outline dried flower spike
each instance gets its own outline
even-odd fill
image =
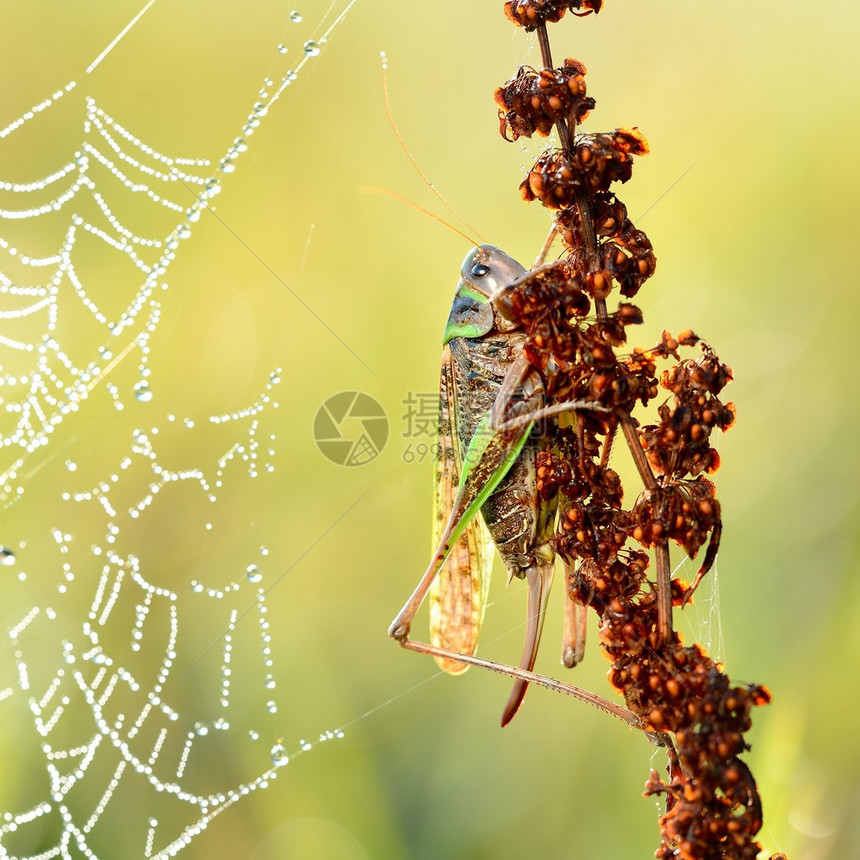
[[[497,308],[527,334],[523,349],[529,364],[540,371],[548,395],[556,401],[594,404],[571,412],[567,423],[548,430],[545,449],[537,458],[537,490],[543,499],[559,499],[559,527],[551,545],[569,564],[569,596],[577,606],[592,607],[600,618],[600,646],[611,662],[610,681],[649,730],[664,737],[670,760],[665,781],[652,772],[645,794],[666,794],[667,808],[660,820],[662,841],[656,857],[704,860],[755,858],[761,847],[754,839],[762,824],[761,805],[753,776],[738,756],[748,748],[744,740],[753,708],[771,700],[764,686],[735,686],[699,645],[684,646],[672,627],[672,608],[687,603],[716,558],[723,526],[715,485],[707,478],[721,463],[711,443],[714,430],[728,430],[736,420],[734,406],[721,400],[722,391],[733,372],[694,333],[666,334],[653,349],[618,352],[627,343],[627,326],[643,322],[640,308],[621,300],[613,311],[608,303],[616,286],[622,299],[634,296],[657,267],[651,241],[630,220],[625,206],[609,188],[631,178],[633,156],[648,153],[648,143],[637,129],[585,134],[576,131],[595,104],[584,88],[585,65],[569,58],[559,70],[552,68],[546,25],[560,20],[568,10],[580,15],[601,10],[602,2],[519,1],[505,3],[504,12],[513,23],[537,32],[545,69],[523,68],[494,94],[506,139],[558,131],[561,146],[544,151],[519,187],[523,198],[551,209],[565,249],[562,259],[538,268],[512,282],[498,295]],[[645,485],[628,511],[623,507],[624,487],[608,460],[619,427]],[[692,584],[670,578],[669,543],[677,544],[692,558],[707,544],[704,560]],[[660,386],[670,397],[657,408],[658,421],[640,427],[631,410],[656,398]],[[699,346],[699,359],[681,358],[680,349]],[[648,580],[649,554],[656,558],[656,583]],[[658,378],[657,361],[675,360]]]

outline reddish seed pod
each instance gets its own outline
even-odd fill
[[[529,31],[548,22],[556,22],[561,19],[570,6],[567,2],[558,2],[558,0],[510,0],[503,5],[505,14],[511,22]]]
[[[524,356],[541,375],[549,404],[566,400],[591,401],[592,408],[577,409],[568,426],[550,421],[550,437],[535,464],[540,498],[560,498],[559,526],[551,545],[571,566],[568,594],[600,615],[600,646],[612,663],[607,677],[644,724],[675,737],[666,782],[652,773],[645,791],[667,794],[667,811],[661,818],[662,843],[656,855],[660,859],[717,857],[727,860],[752,860],[759,851],[755,838],[762,821],[754,780],[737,755],[743,750],[752,707],[769,702],[769,693],[761,687],[731,687],[723,669],[695,645],[686,648],[679,633],[658,628],[658,585],[646,578],[648,555],[632,546],[656,547],[661,562],[669,540],[693,557],[705,546],[701,567],[691,584],[672,578],[668,598],[675,608],[688,602],[717,555],[722,515],[713,484],[704,475],[720,465],[710,439],[714,429],[727,430],[735,420],[734,407],[719,400],[732,371],[689,329],[675,336],[664,331],[656,347],[625,351],[629,325],[642,323],[642,311],[628,301],[656,271],[656,259],[649,238],[630,221],[625,207],[608,188],[631,177],[633,157],[648,152],[647,142],[637,130],[621,129],[605,134],[578,134],[576,127],[594,103],[586,94],[585,67],[569,59],[560,70],[523,68],[495,94],[506,138],[547,134],[557,126],[565,148],[548,150],[539,157],[520,186],[524,200],[539,200],[554,212],[554,225],[566,248],[560,261],[524,275],[493,298],[498,312],[525,335]],[[601,0],[513,0],[504,5],[507,17],[530,30],[560,19],[565,13],[584,14],[600,10]],[[643,474],[652,469],[654,482],[625,510],[620,479],[606,464],[621,425]],[[652,424],[639,425],[632,417],[633,407],[656,399],[661,385],[668,394]],[[681,347],[700,349],[697,359],[680,356]],[[614,310],[608,301],[617,285],[621,300]],[[669,367],[658,375],[657,364],[667,359]]]
[[[591,194],[598,192],[607,192],[612,182],[626,182],[632,174],[632,156],[646,154],[648,150],[647,141],[636,129],[619,129],[611,134],[581,135],[578,139],[571,156],[560,150],[547,150],[538,160],[520,187],[525,200],[539,199],[546,207],[560,209],[573,206],[576,200],[576,190],[581,188]]]

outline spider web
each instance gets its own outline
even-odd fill
[[[274,368],[257,382],[257,396],[237,407],[199,417],[158,410],[157,334],[169,317],[167,273],[253,140],[266,115],[351,9],[353,1],[329,8],[334,18],[318,39],[304,42],[301,63],[264,82],[231,144],[220,158],[182,157],[159,151],[107,112],[73,80],[0,130],[0,149],[23,138],[37,147],[59,107],[78,111],[80,140],[59,166],[34,180],[0,180],[0,504],[4,509],[4,611],[9,655],[0,673],[0,719],[8,736],[34,742],[45,769],[39,778],[18,779],[0,804],[0,857],[98,857],[106,818],[122,816],[123,856],[173,856],[237,800],[267,787],[291,756],[284,743],[258,726],[280,709],[267,615],[268,551],[250,527],[237,537],[229,557],[193,559],[165,552],[172,520],[185,532],[225,530],[238,514],[250,520],[258,485],[274,470],[280,369]],[[213,788],[194,767],[201,757],[228,756],[245,744],[256,749],[257,771]],[[79,463],[71,454],[97,423],[105,440],[95,462]],[[153,4],[151,0],[86,69],[91,74]],[[187,690],[180,700],[173,688],[192,683],[200,713],[186,713]],[[256,620],[257,634],[237,636],[235,627],[246,617]],[[251,713],[246,701],[265,702],[263,715]],[[320,741],[343,735],[338,731],[322,733]]]

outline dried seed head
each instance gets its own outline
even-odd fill
[[[676,542],[692,559],[711,534],[721,526],[721,514],[715,486],[706,478],[700,476],[692,480],[672,482],[666,485],[659,485],[652,490],[643,491],[631,512],[629,534],[644,547],[651,547],[668,539]]]
[[[499,107],[500,131],[507,140],[513,141],[520,137],[531,137],[533,133],[546,137],[559,119],[571,124],[580,124],[595,106],[594,99],[586,96],[585,65],[569,58],[562,67],[554,70],[537,71],[529,67],[520,67],[517,76],[495,91],[495,101]]]
[[[578,343],[578,330],[576,320],[585,317],[591,309],[591,302],[583,290],[580,278],[572,268],[562,261],[530,272],[494,297],[495,306],[503,316],[525,330],[528,336],[524,349],[525,355],[534,366],[545,371],[553,360],[561,369],[575,361]]]
[[[558,130],[563,148],[544,151],[519,187],[526,201],[537,199],[555,212],[555,226],[566,248],[561,261],[532,271],[492,298],[498,310],[527,334],[523,353],[541,373],[549,402],[565,400],[592,401],[594,409],[577,409],[569,425],[550,427],[549,446],[536,457],[537,489],[541,499],[559,498],[559,527],[550,544],[566,561],[578,563],[568,580],[569,595],[579,604],[593,607],[601,618],[600,645],[612,664],[608,679],[624,696],[627,706],[655,731],[673,733],[667,780],[652,772],[645,792],[668,795],[657,858],[754,860],[761,848],[754,838],[761,826],[761,810],[754,779],[740,758],[752,708],[770,701],[765,687],[735,687],[698,645],[686,646],[664,621],[666,598],[646,576],[648,554],[628,546],[630,539],[647,548],[656,547],[659,562],[668,564],[666,543],[674,540],[692,557],[707,543],[704,561],[692,585],[670,578],[668,600],[676,607],[686,603],[717,555],[721,530],[721,512],[713,484],[702,474],[718,469],[719,458],[709,441],[714,429],[726,430],[734,423],[734,408],[717,397],[733,374],[689,329],[674,337],[665,331],[656,347],[619,354],[627,339],[626,326],[642,323],[642,310],[626,301],[611,312],[606,302],[616,284],[622,297],[632,298],[655,270],[656,260],[649,238],[634,226],[610,185],[631,178],[633,156],[648,153],[647,141],[636,129],[574,136],[575,129],[595,103],[586,94],[584,65],[569,59],[560,69],[539,71],[525,67],[495,93],[503,136],[510,139]],[[568,11],[580,15],[600,11],[603,0],[512,0],[504,5],[508,19],[530,30],[558,20]],[[618,474],[608,467],[613,438],[622,424],[647,487],[629,512],[623,509],[623,488]],[[656,398],[660,384],[672,395],[658,410],[659,422],[638,429],[631,410]],[[697,361],[680,359],[679,349],[699,344],[703,352]],[[656,360],[670,358],[675,362],[657,379]],[[539,37],[544,64],[551,65],[545,31]]]
[[[523,198],[528,201],[538,199],[547,207],[553,209],[563,209],[575,205],[577,189],[584,189],[588,195],[608,191],[611,184],[617,181],[626,182],[632,174],[632,156],[648,153],[647,140],[636,130],[619,129],[614,132],[579,136],[570,155],[563,150],[549,149],[541,155],[520,187]]]
[[[661,377],[661,385],[673,393],[674,407],[664,403],[659,409],[660,423],[642,427],[643,443],[651,465],[658,473],[678,478],[717,470],[720,462],[718,454],[710,445],[710,436],[713,429],[727,430],[734,424],[735,412],[733,404],[723,404],[716,396],[732,378],[731,368],[721,362],[708,344],[700,344],[704,354],[696,361],[684,360],[665,371]],[[691,332],[684,332],[686,342],[698,340]]]
[[[510,0],[505,3],[504,10],[508,19],[517,25],[523,27],[528,31],[545,24],[559,21],[568,10],[579,16],[600,12],[604,0]]]

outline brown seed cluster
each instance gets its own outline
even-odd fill
[[[733,403],[723,404],[717,396],[732,379],[732,369],[721,362],[712,349],[706,344],[702,344],[703,355],[696,361],[689,360],[680,362],[665,372],[661,378],[661,385],[673,394],[673,405],[663,404],[658,411],[660,424],[643,426],[642,439],[651,466],[658,474],[674,477],[715,472],[720,465],[719,454],[709,445],[713,429],[728,430],[735,421],[735,409]],[[684,332],[680,337],[689,341],[698,339],[690,332]]]
[[[539,492],[547,499],[559,494],[559,528],[553,542],[555,550],[566,560],[578,559],[598,566],[612,564],[626,541],[627,514],[622,510],[623,488],[618,474],[601,461],[600,456],[605,439],[611,431],[612,422],[599,419],[594,413],[589,421],[579,421],[576,428],[560,428],[556,435],[556,444],[548,459],[537,463]]]
[[[614,348],[626,344],[626,327],[642,323],[642,313],[638,306],[621,301],[614,312],[606,312],[598,320],[586,320],[594,301],[605,297],[607,280],[599,272],[587,274],[575,266],[573,258],[536,268],[508,287],[496,300],[496,309],[528,333],[524,353],[531,363],[542,372],[547,392],[557,400],[590,400],[601,407],[629,412],[637,402],[645,405],[657,395],[656,359],[666,354],[663,343],[648,351],[636,348],[628,355],[618,354]]]
[[[599,12],[603,4],[603,0],[511,0],[505,3],[504,10],[507,17],[515,24],[523,27],[527,30],[532,30],[549,22],[558,22],[568,9],[575,14],[581,16]]]
[[[722,530],[721,511],[714,484],[702,475],[694,479],[671,481],[643,491],[631,512],[630,536],[644,547],[653,547],[667,540],[675,541],[692,559],[711,534],[704,561],[693,583],[684,593],[684,603],[689,601],[699,583],[711,568],[716,557]]]
[[[651,243],[646,234],[636,228],[628,216],[626,207],[612,192],[597,192],[589,200],[590,216],[599,244],[599,272],[605,295],[616,282],[623,297],[634,297],[645,281],[653,275],[656,267],[656,260]],[[587,268],[587,262],[583,257],[586,244],[578,207],[571,206],[557,212],[555,218],[556,226],[566,247],[570,249],[571,259],[578,268]]]
[[[669,645],[659,643],[656,632],[657,611],[654,590],[642,590],[649,559],[644,552],[624,549],[609,564],[593,560],[581,563],[569,582],[572,597],[596,610],[601,619],[600,641],[604,651],[612,662],[608,680],[624,695],[626,703],[656,733],[673,733],[668,782],[653,772],[646,786],[646,795],[664,793],[667,797],[667,810],[660,820],[663,840],[656,856],[665,860],[672,858],[723,860],[727,858],[756,858],[761,847],[752,839],[762,825],[760,801],[752,775],[738,756],[748,748],[743,735],[750,728],[752,707],[769,703],[769,692],[761,686],[732,686],[719,665],[713,662],[697,644],[686,648],[677,633]],[[682,602],[682,584],[673,582],[673,603]]]
[[[754,685],[732,686],[722,670],[696,646],[685,648],[679,645],[669,655],[663,670],[650,675],[641,687],[646,696],[654,691],[652,712],[662,720],[667,717],[677,745],[677,764],[669,782],[663,782],[654,771],[646,786],[646,795],[661,793],[667,795],[667,810],[659,819],[663,840],[656,856],[662,860],[681,857],[685,860],[722,860],[727,857],[754,860],[762,847],[751,838],[762,826],[762,810],[755,781],[748,767],[738,756],[749,748],[743,739],[751,724],[751,708],[769,703],[770,695],[766,688]]]
[[[733,372],[690,330],[674,337],[665,331],[656,347],[625,351],[628,327],[642,322],[642,310],[628,301],[655,271],[656,259],[649,238],[630,221],[626,207],[609,188],[632,177],[633,156],[648,153],[647,141],[636,128],[591,135],[576,132],[595,103],[585,92],[585,65],[569,58],[561,69],[551,69],[546,24],[560,20],[568,10],[579,15],[600,11],[603,1],[514,0],[505,4],[505,15],[516,24],[537,32],[546,70],[521,68],[514,79],[495,91],[504,135],[509,140],[557,129],[561,146],[544,151],[519,187],[525,200],[538,200],[551,211],[565,248],[562,259],[533,269],[494,298],[498,310],[527,333],[524,355],[542,374],[550,403],[572,400],[592,404],[555,421],[537,461],[537,489],[543,499],[559,499],[559,525],[553,547],[572,566],[568,586],[571,599],[595,610],[600,620],[600,646],[611,663],[609,680],[648,729],[662,738],[670,757],[666,780],[652,772],[645,793],[666,795],[667,807],[661,818],[660,860],[752,860],[761,849],[755,838],[763,822],[755,780],[739,757],[745,750],[752,708],[770,702],[765,687],[732,685],[722,668],[697,645],[685,646],[672,626],[667,600],[676,608],[687,602],[716,558],[722,528],[720,503],[709,477],[721,464],[711,442],[712,431],[730,429],[735,419],[734,406],[719,399]],[[645,485],[630,509],[625,509],[622,481],[608,463],[620,427]],[[703,564],[691,585],[669,576],[669,543],[676,543],[692,558],[707,544]],[[657,398],[661,386],[667,399],[657,405],[657,421],[640,427],[632,412]],[[650,552],[657,558],[657,580],[649,579]],[[698,348],[698,358],[681,357],[681,348]],[[620,299],[613,311],[607,304],[616,288]],[[670,367],[658,375],[657,364],[667,359]]]
[[[500,129],[502,136],[511,141],[536,134],[547,137],[558,120],[563,119],[569,123],[578,124],[584,120],[595,104],[594,100],[586,96],[585,67],[576,60],[568,59],[560,69],[538,71],[529,67],[520,67],[517,76],[495,91],[495,101],[499,105]]]
[[[520,186],[521,194],[526,201],[539,200],[550,209],[562,209],[575,205],[577,190],[584,189],[591,195],[599,191],[607,191],[613,182],[626,182],[632,176],[633,156],[647,154],[648,148],[647,141],[637,129],[618,129],[614,132],[578,136],[572,152],[561,149],[551,149],[542,154]]]
[[[591,301],[563,262],[528,273],[524,279],[508,288],[498,299],[496,306],[505,317],[515,322],[529,334],[523,351],[529,359],[540,370],[547,370],[548,362],[553,359],[559,368],[568,366],[576,359],[576,320],[584,318],[591,309]]]

